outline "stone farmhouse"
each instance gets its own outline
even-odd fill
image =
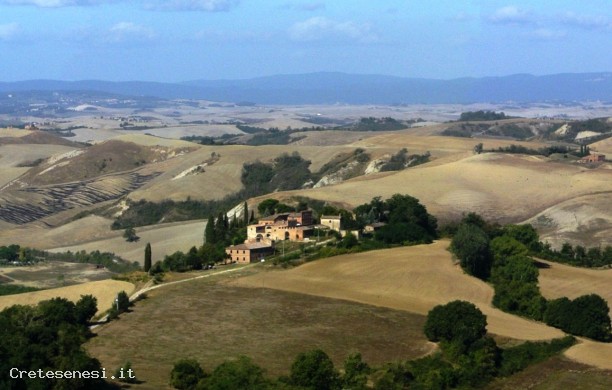
[[[274,253],[274,243],[278,241],[303,241],[311,236],[314,228],[312,214],[312,210],[306,210],[298,212],[276,214],[261,218],[257,224],[252,224],[247,227],[247,240],[242,244],[229,246],[226,250],[227,258],[226,263],[247,263],[261,261],[266,256]]]
[[[601,154],[590,154],[578,160],[578,163],[594,163],[605,162],[605,155]]]
[[[330,216],[322,215],[320,221],[321,225],[325,226],[332,230],[340,231],[341,227],[341,215]]]
[[[270,216],[261,218],[257,224],[247,226],[247,241],[266,242],[273,242],[285,240],[296,241],[301,241],[311,236],[313,229],[312,210],[306,210],[298,212],[274,214]]]
[[[225,249],[228,256],[225,262],[226,264],[231,263],[247,264],[253,262],[258,262],[265,259],[265,257],[274,253],[274,248],[271,244],[263,242],[247,242],[245,243],[231,246]]]

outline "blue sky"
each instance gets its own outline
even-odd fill
[[[36,79],[80,80],[84,79],[161,81],[168,82],[202,79],[229,79],[324,71],[448,79],[462,77],[498,76],[520,73],[543,74],[574,72],[612,71],[612,0],[499,1],[495,0],[303,0],[130,0],[0,0],[0,81]]]

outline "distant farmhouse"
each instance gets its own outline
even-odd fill
[[[596,163],[605,162],[605,155],[601,154],[590,154],[578,160],[578,163]]]
[[[226,250],[228,257],[225,263],[248,263],[263,260],[266,256],[274,253],[274,242],[287,240],[292,241],[303,241],[307,240],[311,237],[315,227],[313,223],[312,210],[306,210],[298,212],[276,214],[261,218],[258,223],[247,226],[247,240],[242,244],[229,246]]]
[[[258,224],[249,225],[247,229],[247,236],[248,240],[263,241],[277,241],[281,240],[302,241],[312,235],[313,225],[312,210],[306,210],[298,212],[275,214],[267,217],[261,218]]]

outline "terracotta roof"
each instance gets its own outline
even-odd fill
[[[270,244],[262,242],[254,242],[250,243],[246,243],[235,245],[230,246],[225,249],[234,250],[251,250],[255,249],[272,248]]]

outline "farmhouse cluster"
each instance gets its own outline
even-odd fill
[[[280,213],[261,218],[258,223],[247,226],[247,240],[242,244],[229,246],[226,250],[228,257],[226,262],[239,263],[247,263],[260,261],[269,255],[274,253],[274,246],[276,242],[287,240],[290,241],[307,242],[311,240],[315,228],[324,229],[329,229],[340,231],[341,216],[322,216],[319,224],[315,225],[312,210],[304,210],[304,211],[285,213]]]

